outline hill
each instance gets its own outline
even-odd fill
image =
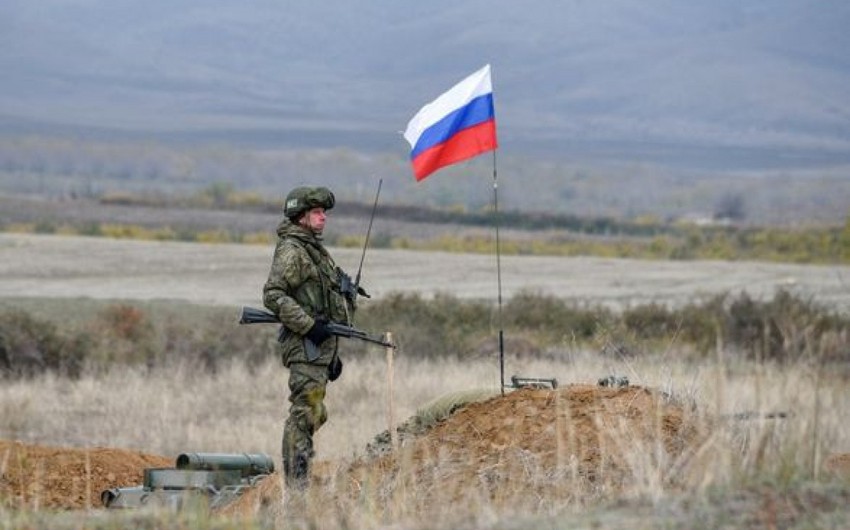
[[[173,2],[154,0],[141,4],[95,0],[77,2],[13,0],[4,4],[0,58],[5,83],[0,98],[0,130],[8,132],[200,141],[271,147],[340,147],[404,157],[406,148],[398,132],[419,107],[486,62],[493,63],[501,141],[504,151],[556,159],[653,163],[688,169],[812,168],[848,164],[850,140],[846,91],[850,76],[848,23],[850,8],[846,2],[824,0],[803,4],[792,0],[739,2],[723,0],[701,5],[664,0],[599,2],[546,0],[528,6],[509,1],[456,3],[445,0],[416,5],[380,0],[355,8],[339,0],[311,4],[262,1],[244,5],[221,0]]]
[[[265,194],[282,194],[292,186],[312,181],[345,190],[350,199],[367,201],[378,177],[385,178],[385,201],[478,209],[488,206],[494,165],[488,156],[444,171],[419,186],[413,181],[401,132],[417,109],[486,62],[493,65],[500,147],[498,169],[503,204],[513,209],[617,217],[706,217],[729,204],[738,204],[749,222],[770,223],[843,222],[850,199],[850,104],[845,91],[850,82],[849,4],[834,0],[685,3],[662,0],[601,2],[542,0],[530,6],[505,0],[456,3],[444,0],[418,5],[380,0],[356,8],[339,0],[309,4],[264,0],[243,5],[222,0],[136,3],[95,0],[80,2],[9,0],[0,23],[0,71],[0,192],[90,196],[122,190],[186,193],[220,182]]]

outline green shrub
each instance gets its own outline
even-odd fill
[[[263,324],[241,326],[236,324],[232,311],[218,310],[201,316],[195,315],[190,319],[172,319],[165,323],[160,333],[162,337],[161,354],[162,363],[187,365],[199,370],[215,372],[224,364],[234,361],[242,362],[251,368],[257,367],[270,357],[277,354],[276,339],[279,326]]]
[[[504,321],[506,326],[517,329],[536,331],[544,334],[555,340],[567,337],[580,341],[592,338],[596,333],[600,323],[610,320],[611,316],[609,311],[601,307],[596,307],[583,309],[570,304],[566,301],[553,296],[527,291],[522,291],[510,299],[504,307]]]
[[[704,354],[715,351],[718,339],[723,340],[723,329],[722,324],[726,295],[716,295],[706,301],[699,303],[690,303],[679,309],[676,313],[680,319],[681,324],[679,336],[682,342],[694,345],[698,351]]]
[[[22,311],[11,311],[0,314],[0,374],[9,378],[31,377],[46,371],[50,371],[71,376],[79,375],[82,364],[85,338],[81,337],[63,338],[54,323],[38,319]]]
[[[431,300],[427,300],[416,294],[394,293],[375,303],[365,306],[358,316],[358,325],[367,329],[389,329],[406,351],[415,352],[419,355],[431,357],[460,356],[466,355],[473,351],[473,347],[483,335],[492,330],[493,308],[488,304],[472,301],[463,301],[450,294],[438,294]]]
[[[728,340],[743,347],[751,357],[784,362],[817,356],[817,344],[820,337],[831,331],[846,331],[850,328],[847,321],[817,305],[810,300],[802,299],[784,290],[779,290],[772,300],[760,302],[751,300],[746,294],[742,294],[731,303],[725,331]]]
[[[623,325],[638,339],[661,339],[673,337],[680,329],[682,316],[662,305],[653,302],[624,310],[622,317]]]
[[[847,348],[850,343],[850,320],[815,304],[812,300],[803,299],[785,290],[779,290],[772,299],[763,301],[754,299],[744,291],[736,296],[719,295],[702,304],[687,306],[677,312],[681,315],[682,339],[695,345],[705,353],[713,350],[719,341],[726,347],[734,350],[751,359],[787,362],[826,356],[833,361],[850,361],[850,352]]]
[[[850,320],[786,291],[779,291],[771,300],[757,300],[746,294],[721,295],[675,309],[656,304],[637,305],[619,313],[600,307],[585,307],[544,294],[523,291],[504,303],[501,322],[507,334],[533,343],[527,352],[555,351],[567,342],[618,358],[637,356],[657,351],[663,342],[674,342],[699,355],[713,355],[719,343],[728,352],[761,361],[850,363]],[[8,378],[28,377],[46,372],[77,376],[84,370],[104,370],[125,366],[162,367],[181,365],[213,373],[226,363],[239,362],[255,368],[277,353],[277,325],[237,325],[233,309],[200,307],[189,304],[95,304],[95,310],[76,319],[46,320],[17,309],[0,313],[0,376]],[[480,354],[481,344],[497,336],[497,309],[493,303],[460,299],[444,293],[428,299],[416,294],[394,293],[377,300],[363,300],[356,321],[357,327],[377,335],[391,329],[394,339],[406,354],[431,358],[461,357]],[[344,338],[343,351],[346,356],[374,353],[374,345]]]

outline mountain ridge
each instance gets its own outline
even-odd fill
[[[5,135],[60,126],[84,132],[99,129],[158,137],[208,135],[263,145],[354,148],[406,156],[406,146],[398,133],[419,107],[486,62],[492,63],[501,146],[560,158],[582,155],[581,145],[592,145],[585,155],[600,160],[610,157],[658,162],[652,144],[693,150],[752,149],[752,156],[769,164],[775,151],[798,150],[825,166],[850,162],[850,102],[844,92],[850,81],[849,35],[850,6],[836,1],[755,0],[744,5],[728,0],[694,5],[667,0],[594,2],[545,0],[528,6],[507,2],[434,2],[424,6],[377,0],[355,8],[338,0],[315,4],[261,1],[245,6],[218,0],[173,3],[93,0],[27,2],[11,0],[0,28],[0,67],[5,73],[0,105]]]

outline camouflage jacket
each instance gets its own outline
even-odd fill
[[[340,292],[340,271],[318,237],[308,231],[284,218],[277,228],[278,239],[268,279],[263,287],[263,300],[265,307],[277,315],[288,332],[281,343],[283,363],[287,366],[293,362],[306,362],[302,336],[312,327],[315,318],[321,315],[337,322],[350,323],[355,308]],[[336,352],[337,339],[333,338],[322,345],[320,357],[315,362],[319,364],[329,364]]]

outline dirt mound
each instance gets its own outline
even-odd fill
[[[431,491],[436,500],[460,502],[469,497],[494,499],[512,496],[547,495],[569,486],[572,495],[594,490],[603,481],[607,488],[623,479],[643,463],[630,460],[637,453],[642,458],[675,460],[700,437],[693,424],[686,421],[685,411],[660,393],[642,387],[606,388],[590,385],[573,385],[557,390],[525,389],[466,406],[405,447],[374,461],[355,464],[351,474],[356,482],[375,484],[380,489],[389,489],[399,484]]]
[[[598,490],[604,476],[605,487],[629,476],[640,463],[630,460],[636,452],[646,459],[664,458],[671,462],[684,455],[702,438],[683,408],[658,392],[640,387],[610,388],[588,385],[573,385],[555,390],[524,389],[466,405],[415,438],[406,437],[400,432],[401,448],[373,457],[366,457],[343,469],[334,470],[326,465],[314,470],[314,484],[319,488],[342,486],[345,491],[325,492],[357,498],[368,491],[385,498],[400,490],[431,506],[435,502],[462,502],[473,499],[503,500],[514,495],[526,497],[549,496],[554,492],[576,495]],[[227,512],[246,514],[281,497],[280,476],[271,476],[258,488],[229,507]]]
[[[15,509],[78,509],[92,507],[101,507],[100,494],[105,489],[142,484],[143,469],[153,467],[167,467],[173,464],[172,459],[126,450],[99,448],[84,449],[49,447],[0,440],[0,505]]]

